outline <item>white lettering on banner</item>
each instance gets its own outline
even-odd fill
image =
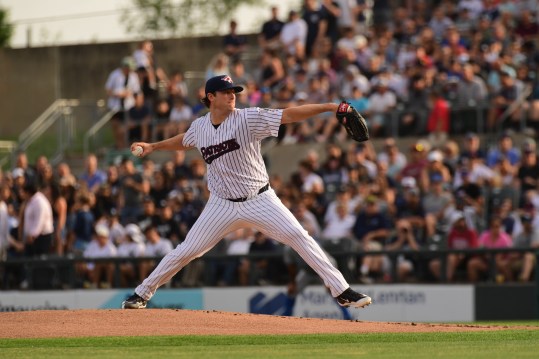
[[[329,296],[327,292],[321,293],[316,292],[312,291],[304,291],[303,293],[298,296],[299,301],[303,303],[308,303],[318,305],[322,304],[326,304],[333,300],[330,295]]]
[[[316,311],[304,310],[303,312],[295,314],[297,316],[305,318],[314,318],[333,319],[343,319],[343,316],[341,312],[337,311]]]
[[[0,302],[0,312],[14,312],[23,311],[44,310],[65,310],[70,309],[66,306],[62,305],[52,305],[47,301],[42,305],[21,305],[9,304],[5,305]]]
[[[402,291],[382,291],[375,293],[367,293],[368,295],[372,295],[373,301],[380,305],[389,304],[402,304],[409,305],[426,304],[426,296],[425,292],[415,292],[400,290]]]

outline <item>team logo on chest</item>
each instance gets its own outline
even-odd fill
[[[230,139],[219,144],[206,147],[202,147],[200,150],[203,158],[207,164],[211,164],[214,160],[222,156],[227,153],[240,149],[240,146],[236,139]]]

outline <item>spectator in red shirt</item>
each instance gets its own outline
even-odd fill
[[[535,39],[539,31],[539,25],[533,21],[533,17],[532,13],[528,10],[524,10],[521,14],[520,20],[517,25],[515,29],[515,34],[524,40],[530,40]]]
[[[477,233],[467,225],[464,215],[461,211],[456,211],[453,216],[453,224],[447,239],[447,249],[472,249],[478,247],[478,240]],[[447,256],[446,279],[450,282],[454,280],[455,272],[460,268],[466,268],[467,263],[470,259],[470,256],[463,253],[452,253]],[[429,267],[432,274],[438,279],[441,277],[441,260],[437,258],[429,262]]]
[[[429,149],[427,144],[419,141],[411,146],[410,151],[409,160],[407,164],[402,170],[398,176],[397,180],[399,181],[405,177],[412,177],[418,182],[420,181],[420,177],[423,169],[427,166],[428,162],[426,158],[426,155]]]
[[[435,90],[431,94],[430,98],[432,105],[432,107],[427,120],[427,131],[429,134],[429,140],[434,144],[441,144],[445,142],[449,133],[450,110],[448,101],[444,99],[444,98],[440,92]]]

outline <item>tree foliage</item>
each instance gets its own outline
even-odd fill
[[[263,0],[146,0],[132,0],[133,8],[125,11],[122,16],[122,20],[128,32],[134,32],[145,37],[152,37],[182,35],[205,34],[211,34],[216,32],[224,21],[230,19],[235,10],[242,5],[255,5],[263,3]]]
[[[0,9],[0,48],[8,46],[12,35],[13,33],[13,26],[8,21],[8,15],[7,11],[1,8]]]

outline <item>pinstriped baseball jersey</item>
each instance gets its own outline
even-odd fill
[[[211,122],[210,113],[194,121],[183,137],[183,146],[198,148],[207,164],[208,187],[211,194],[209,200],[201,214],[187,235],[185,241],[178,245],[172,252],[168,253],[150,275],[135,289],[135,293],[148,301],[160,286],[171,280],[173,276],[190,262],[206,253],[228,234],[240,228],[251,227],[289,246],[298,253],[319,276],[335,298],[350,287],[340,272],[331,262],[322,249],[278,198],[273,189],[266,187],[265,191],[259,192],[270,181],[260,152],[261,140],[271,136],[277,136],[284,110],[249,108],[247,109],[235,109],[216,129]],[[248,200],[237,202],[228,199],[247,198]]]
[[[211,122],[210,112],[194,121],[184,136],[183,145],[198,148],[207,165],[207,177],[208,187],[211,193],[221,198],[236,198],[251,197],[257,194],[258,190],[269,182],[269,178],[260,151],[262,139],[272,136],[277,137],[283,110],[275,109],[249,108],[245,109],[235,109],[216,129]]]

